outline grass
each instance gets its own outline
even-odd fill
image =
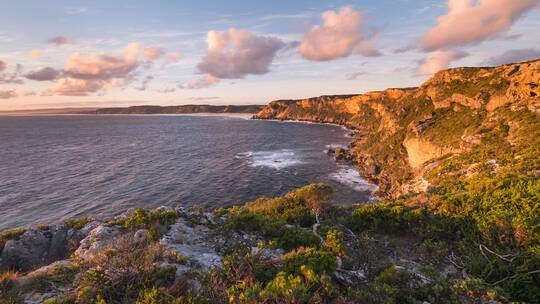
[[[26,232],[26,228],[12,228],[14,229],[9,229],[1,231],[0,234],[0,253],[2,248],[4,247],[6,242],[11,239],[15,239],[19,237]]]
[[[64,225],[69,228],[80,230],[81,229],[85,226],[92,221],[92,219],[88,217],[80,217],[82,218],[69,219],[64,222]]]

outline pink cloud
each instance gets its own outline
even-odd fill
[[[16,91],[17,90],[12,89],[10,90],[0,90],[0,99],[8,99],[17,97],[18,95]]]
[[[184,89],[197,89],[206,88],[216,84],[220,82],[220,78],[215,77],[210,75],[204,75],[202,78],[195,80],[190,81],[184,84],[179,85],[179,88]]]
[[[225,31],[208,31],[207,38],[208,47],[207,52],[201,63],[197,66],[201,73],[210,75],[215,78],[226,79],[234,79],[243,78],[247,75],[252,74],[257,75],[269,73],[269,67],[274,59],[278,51],[284,47],[285,43],[278,38],[270,37],[258,36],[246,30],[232,28]]]
[[[130,43],[124,50],[122,55],[96,54],[91,54],[85,57],[79,53],[72,54],[67,60],[61,77],[56,80],[57,84],[56,86],[45,91],[43,95],[87,96],[91,93],[101,92],[114,87],[120,87],[126,85],[135,79],[138,68],[146,64],[139,59],[141,51],[139,43]]]
[[[157,91],[157,92],[165,94],[170,93],[174,93],[176,90],[176,88],[170,88],[162,84]]]
[[[156,47],[146,47],[144,50],[144,54],[147,59],[150,60],[156,60],[160,58],[165,54],[165,50],[164,48]]]
[[[177,62],[181,60],[183,56],[181,52],[179,51],[174,51],[169,54],[169,58],[170,62],[176,63]]]
[[[10,89],[8,90],[0,90],[0,99],[6,99],[15,98],[21,96],[30,96],[35,95],[35,92],[26,90],[27,89]]]
[[[79,53],[73,53],[68,59],[65,65],[64,72],[71,77],[79,79],[95,79],[99,80],[104,79],[106,80],[114,78],[124,78],[137,69],[140,63],[138,59],[140,51],[140,46],[136,43],[130,43],[124,50],[123,56],[119,56],[96,54],[92,54],[86,57],[83,56]]]
[[[33,50],[32,50],[30,54],[32,58],[39,58],[43,56],[43,52],[41,50],[35,49]]]
[[[86,96],[92,93],[103,91],[103,90],[115,87],[118,83],[114,80],[97,80],[79,79],[73,78],[67,77],[69,78],[62,78],[57,81],[57,85],[45,91],[42,95],[49,96],[53,95],[70,96]]]
[[[59,45],[74,44],[75,42],[75,40],[73,38],[64,36],[57,36],[49,39],[46,42],[50,44]]]
[[[449,10],[447,14],[438,17],[437,24],[428,31],[422,38],[422,46],[428,51],[455,46],[479,42],[491,38],[504,31],[510,28],[523,14],[532,9],[538,4],[538,0],[482,0],[478,1],[468,0],[448,0],[448,4]]]
[[[312,27],[304,36],[302,43],[298,46],[298,51],[304,58],[315,61],[327,61],[350,56],[352,54],[360,54],[366,56],[376,56],[380,55],[379,51],[372,45],[371,37],[365,35],[364,24],[364,18],[361,12],[349,6],[341,8],[339,11],[327,11],[322,14],[323,24]]]
[[[420,65],[416,73],[417,76],[422,76],[431,75],[441,70],[447,69],[452,61],[454,61],[468,56],[468,53],[462,51],[448,50],[442,51],[436,51],[429,54],[425,59],[420,62]]]
[[[1,72],[7,69],[8,66],[6,62],[5,64],[5,62],[0,60],[0,72]]]

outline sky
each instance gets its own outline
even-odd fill
[[[381,0],[341,1],[305,0],[243,1],[239,0],[127,1],[3,0],[0,4],[0,110],[77,107],[101,107],[143,105],[218,104],[264,104],[272,100],[339,94],[354,94],[394,87],[418,86],[438,70],[460,66],[489,66],[540,58],[540,0]]]

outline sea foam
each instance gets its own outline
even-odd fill
[[[294,150],[288,149],[280,149],[282,150],[266,151],[250,151],[242,153],[238,153],[235,158],[242,159],[247,159],[248,163],[251,167],[265,167],[272,168],[277,170],[301,164],[303,163],[302,159],[299,156]]]
[[[357,191],[364,192],[373,192],[377,190],[378,186],[370,183],[365,179],[361,175],[356,168],[350,165],[339,165],[338,171],[330,174],[330,178],[340,183],[350,187]]]

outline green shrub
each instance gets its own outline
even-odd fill
[[[161,288],[159,289],[154,287],[150,289],[146,289],[141,292],[135,303],[136,304],[180,304],[182,303],[180,299],[175,299],[174,297],[167,293],[165,289]]]
[[[346,253],[345,248],[342,243],[343,234],[341,231],[334,229],[330,229],[327,233],[326,238],[323,244],[323,247],[327,250],[333,253],[338,256],[342,257],[346,257]]]
[[[282,266],[281,270],[287,274],[302,275],[301,266],[307,266],[318,275],[324,274],[331,275],[337,269],[337,259],[332,253],[315,249],[316,248],[299,248],[290,252],[282,257]]]
[[[159,238],[167,229],[168,226],[174,224],[179,214],[173,210],[159,210],[157,209],[148,211],[142,208],[138,208],[132,214],[125,218],[109,222],[108,225],[111,226],[118,225],[130,230],[143,229],[148,229],[150,238],[154,240]]]
[[[66,220],[64,223],[66,227],[76,229],[78,230],[83,228],[86,225],[92,221],[92,219],[88,217],[80,217],[82,218],[70,219]]]

